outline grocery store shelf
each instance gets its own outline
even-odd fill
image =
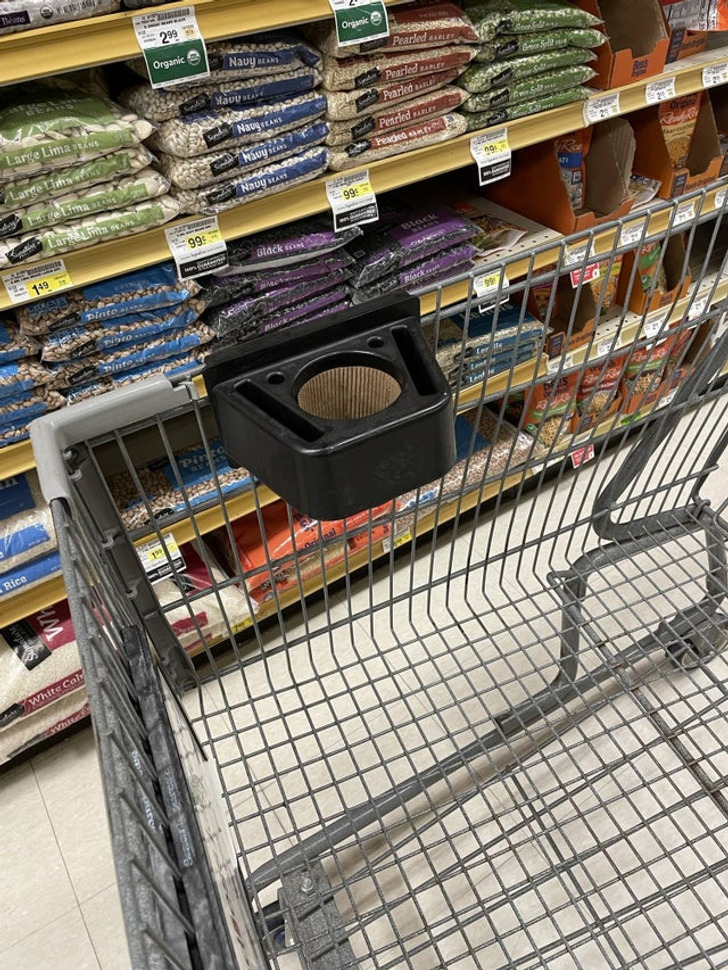
[[[62,256],[74,285],[82,285],[169,259],[170,254],[163,228],[159,227],[133,236],[104,242]],[[328,210],[329,206],[325,187],[326,179],[321,178],[273,195],[224,211],[218,217],[223,237],[230,240]],[[445,143],[429,146],[373,163],[368,166],[373,187],[377,195],[473,164],[469,146],[472,135],[464,135]],[[513,150],[541,142],[583,126],[583,103],[579,102],[511,122],[507,127],[509,143]],[[707,63],[723,64],[728,58],[728,50],[713,51],[708,61],[702,54],[679,62],[680,68],[670,72],[676,79],[676,91],[680,96],[702,89],[702,69]],[[620,114],[637,110],[645,105],[645,87],[653,78],[620,88]],[[3,286],[0,295],[0,308],[9,308],[11,304]],[[190,216],[176,223],[189,221]],[[0,48],[0,58],[6,56]]]
[[[8,84],[113,62],[138,56],[140,52],[133,29],[132,16],[153,11],[158,8],[118,13],[40,28],[0,37],[0,85]],[[198,25],[205,40],[211,41],[323,19],[332,16],[328,0],[189,0],[195,8]],[[164,5],[164,12],[190,5],[184,2]],[[383,0],[390,6],[404,0]]]
[[[66,594],[64,582],[62,574],[57,573],[40,582],[29,589],[6,595],[0,601],[0,611],[3,627],[22,620],[31,614],[49,607],[65,598]]]
[[[35,462],[30,439],[0,448],[0,481],[35,468]]]

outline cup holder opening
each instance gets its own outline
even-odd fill
[[[298,406],[310,415],[324,419],[340,421],[362,419],[383,411],[396,402],[402,392],[399,382],[387,372],[371,366],[359,365],[335,366],[314,375],[301,386],[297,395]]]

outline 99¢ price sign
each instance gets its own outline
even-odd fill
[[[330,179],[326,183],[326,193],[332,210],[335,232],[354,226],[361,225],[377,221],[379,217],[377,200],[371,185],[368,169]]]
[[[228,255],[227,246],[221,234],[216,216],[210,216],[165,229],[165,235],[172,255],[175,261],[180,279],[184,280],[207,274],[220,269],[228,265]]]
[[[479,185],[483,186],[506,178],[511,174],[512,154],[508,139],[508,129],[504,127],[483,133],[472,138],[470,142],[470,151],[478,167]]]
[[[152,88],[167,87],[210,76],[206,47],[197,24],[194,6],[172,10],[139,15],[132,18],[135,34],[145,60]]]

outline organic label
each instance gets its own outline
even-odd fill
[[[164,545],[156,539],[152,540],[137,547],[137,553],[143,568],[150,582],[155,583],[171,575],[175,571],[183,571],[186,565],[177,543],[172,535],[163,536]]]
[[[623,247],[636,245],[642,238],[644,233],[646,220],[643,218],[622,227],[619,239],[619,246]]]
[[[583,464],[587,463],[593,459],[595,455],[594,443],[588,445],[572,451],[570,455],[572,466],[575,470]]]
[[[371,185],[368,169],[326,180],[326,193],[332,210],[335,233],[351,226],[361,225],[377,221],[379,217],[377,200]]]
[[[511,175],[512,153],[509,145],[507,128],[505,127],[474,136],[470,141],[470,151],[478,167],[479,181],[480,187],[500,180]]]
[[[674,75],[667,78],[658,79],[648,83],[645,89],[645,101],[649,105],[676,98],[675,81]]]
[[[328,0],[334,16],[338,46],[344,47],[387,38],[389,34],[387,11],[382,0]]]
[[[22,303],[32,300],[49,296],[72,287],[73,283],[63,261],[59,259],[37,265],[31,268],[18,270],[1,276],[10,300],[14,304]]]
[[[584,269],[578,269],[570,271],[570,277],[572,288],[576,288],[581,284],[589,283],[600,278],[601,272],[600,264],[596,262],[586,266]]]
[[[221,234],[216,216],[210,216],[165,229],[165,234],[171,252],[177,266],[179,278],[184,280],[204,275],[228,265],[228,253],[226,244]]]
[[[174,86],[207,77],[210,73],[206,48],[197,24],[194,6],[174,10],[144,14],[131,17],[135,34],[145,60],[152,88]]]
[[[607,94],[590,97],[584,104],[584,120],[586,125],[591,125],[615,116],[620,115],[620,96],[618,91]]]
[[[720,85],[728,83],[728,62],[722,64],[705,66],[702,73],[702,83],[704,88]]]

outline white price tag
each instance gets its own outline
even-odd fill
[[[673,391],[658,401],[657,408],[668,407],[672,402],[676,394],[676,391]]]
[[[702,83],[704,88],[707,88],[728,83],[728,62],[722,64],[705,66],[702,73]]]
[[[494,307],[496,303],[507,301],[508,297],[502,294],[509,288],[509,280],[507,275],[499,270],[489,272],[475,276],[473,280],[473,288],[480,312],[484,312]],[[501,293],[500,299],[496,299],[499,292]]]
[[[673,226],[678,226],[691,221],[695,218],[695,200],[690,201],[677,206],[674,216]]]
[[[656,104],[676,97],[676,91],[675,86],[676,80],[674,74],[672,76],[655,80],[647,84],[645,90],[645,100],[648,105]]]
[[[370,42],[386,39],[389,35],[389,28],[387,12],[383,0],[329,0],[329,4],[334,15],[337,40],[338,45],[342,47],[365,44],[375,47],[379,46]]]
[[[662,328],[664,323],[664,319],[646,319],[643,324],[641,336],[643,338],[652,339],[659,333]]]
[[[11,302],[15,304],[24,303],[28,301],[51,296],[58,292],[71,288],[73,284],[63,260],[58,259],[25,269],[20,269],[3,275],[2,280]]]
[[[619,239],[619,247],[634,246],[640,242],[645,232],[645,227],[646,219],[642,218],[622,227]]]
[[[335,233],[352,226],[367,224],[377,221],[379,217],[377,200],[370,181],[368,169],[326,180],[326,192],[333,216]]]
[[[137,547],[137,554],[144,570],[150,582],[154,583],[171,575],[174,571],[184,571],[186,564],[175,539],[171,534],[163,537],[164,545],[156,539],[147,542]]]
[[[229,265],[227,246],[221,234],[216,216],[209,216],[165,229],[165,235],[172,255],[175,261],[180,279],[184,280],[201,276]]]
[[[590,243],[577,244],[574,248],[568,247],[565,249],[564,258],[564,264],[567,266],[583,263],[586,258]]]
[[[168,11],[163,11],[133,16],[132,22],[138,43],[146,63],[152,88],[175,86],[208,77],[210,73],[206,47],[198,26],[194,6],[190,6]]]
[[[728,193],[728,188],[722,188],[716,192],[715,199],[715,209],[722,209],[724,205],[727,191]]]
[[[574,366],[573,354],[567,354],[562,357],[558,357],[548,360],[547,365],[547,373],[552,376],[562,370],[567,370]]]
[[[599,342],[597,345],[597,350],[596,357],[601,358],[609,355],[612,351],[614,342],[613,339],[607,339]]]
[[[498,129],[474,136],[470,141],[470,151],[478,167],[479,185],[483,186],[500,180],[511,175],[512,153],[509,144],[507,127]]]
[[[584,122],[588,126],[619,115],[621,111],[620,104],[620,93],[618,91],[607,94],[601,95],[591,97],[584,102]]]
[[[709,305],[709,298],[706,296],[695,298],[689,308],[687,314],[687,319],[690,321],[695,320],[704,314]]]
[[[590,444],[572,451],[570,455],[572,466],[575,470],[583,464],[587,463],[593,459],[595,455],[595,448],[593,443]]]

